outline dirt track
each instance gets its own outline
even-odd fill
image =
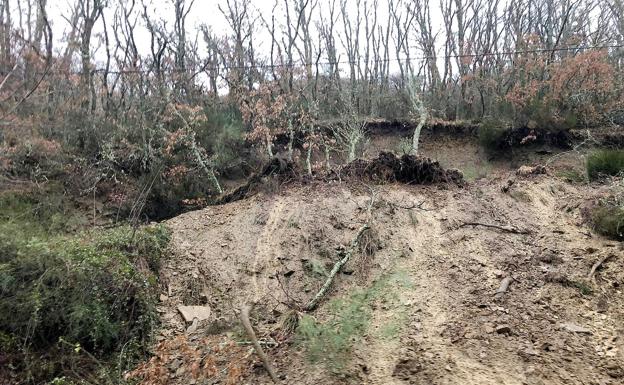
[[[338,377],[321,364],[311,364],[302,352],[303,347],[287,339],[267,351],[286,384],[619,384],[624,382],[624,313],[622,244],[597,236],[584,224],[580,213],[587,198],[601,193],[600,188],[568,184],[550,176],[515,177],[507,174],[469,184],[466,188],[414,187],[399,185],[377,186],[373,226],[379,240],[378,249],[372,258],[351,261],[337,279],[331,297],[345,296],[357,287],[367,287],[383,275],[398,273],[407,278],[408,284],[391,284],[392,300],[372,303],[371,322],[362,338],[355,342],[349,366]],[[175,255],[164,267],[164,292],[171,294],[160,304],[165,324],[162,340],[184,332],[186,327],[175,310],[178,304],[209,304],[214,318],[191,333],[191,342],[199,336],[236,328],[234,310],[251,301],[257,302],[254,322],[262,339],[274,336],[280,313],[287,310],[280,302],[291,300],[303,303],[317,291],[323,281],[309,273],[308,264],[313,258],[329,266],[336,260],[336,249],[348,243],[363,219],[370,192],[362,186],[318,184],[292,188],[186,214],[168,221],[174,235]],[[244,384],[270,383],[261,366],[249,364],[244,370]],[[469,222],[510,226],[528,234],[518,234],[483,226],[461,226]],[[494,296],[503,278],[512,277],[508,291],[496,300]],[[587,279],[593,263],[611,254],[592,280]],[[190,377],[179,369],[167,383],[187,383]],[[397,324],[397,332],[382,338],[379,333],[390,323]],[[226,383],[225,377],[210,375],[205,383]],[[509,177],[516,180],[508,193],[500,191]],[[327,310],[323,305],[314,314],[322,320]],[[424,201],[425,210],[404,208]],[[254,361],[250,349],[244,359]]]

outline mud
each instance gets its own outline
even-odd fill
[[[624,266],[622,244],[596,235],[582,218],[582,203],[616,186],[573,185],[546,174],[522,176],[500,172],[461,187],[415,186],[398,183],[364,186],[347,182],[293,186],[278,193],[262,193],[247,199],[182,215],[167,222],[173,233],[174,252],[163,268],[163,295],[159,307],[164,325],[159,339],[164,343],[184,334],[192,345],[213,334],[230,341],[245,341],[236,320],[236,310],[250,302],[257,303],[252,323],[284,384],[618,384],[624,382],[624,294]],[[371,287],[380,277],[398,273],[407,283],[391,283],[389,299],[370,302],[371,318],[365,333],[354,341],[347,367],[338,375],[321,363],[311,363],[306,357],[305,346],[297,342],[296,335],[283,332],[281,320],[291,311],[284,303],[306,303],[324,282],[309,266],[331,267],[364,220],[372,190],[376,197],[372,223],[379,243],[373,256],[357,255],[337,278],[328,299],[345,297],[355,290]],[[228,383],[228,367],[224,364],[220,373],[184,371],[185,363],[163,362],[166,383]],[[236,383],[267,384],[271,382],[249,346],[243,344]],[[209,305],[215,318],[190,329],[175,310],[179,304]],[[526,233],[516,234],[481,226],[461,226],[469,221],[527,229]],[[321,322],[329,315],[327,300],[312,315]],[[614,255],[588,280],[591,267],[609,253]],[[512,278],[506,293],[495,296],[503,279]],[[510,177],[515,178],[506,193],[501,190]],[[387,334],[388,325],[396,325],[394,332]],[[207,360],[214,351],[202,353]]]

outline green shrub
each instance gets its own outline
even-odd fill
[[[589,155],[587,159],[587,171],[589,179],[596,179],[602,176],[611,175],[609,176],[614,176],[624,172],[624,150],[600,150]]]
[[[27,239],[32,236],[45,237],[50,234],[55,234],[75,231],[83,227],[87,222],[86,217],[75,209],[73,204],[64,193],[62,186],[54,185],[49,183],[45,190],[38,190],[23,192],[8,192],[0,193],[0,238],[5,237],[12,238],[15,242]]]
[[[221,105],[206,107],[204,111],[207,120],[197,129],[197,137],[201,145],[215,155],[213,156],[215,168],[222,171],[231,166],[240,163],[245,156],[244,151],[246,147],[244,141],[245,133],[245,128],[239,111],[231,106]]]
[[[297,329],[299,340],[305,345],[308,358],[313,362],[324,361],[333,372],[339,372],[343,370],[350,357],[350,352],[355,341],[363,335],[369,325],[371,314],[369,303],[373,298],[375,292],[369,291],[359,291],[344,299],[338,299],[330,302],[330,308],[331,318],[326,322],[322,323],[307,315],[303,316]]]
[[[489,119],[483,121],[478,130],[478,137],[479,143],[488,153],[495,153],[505,149],[509,146],[508,137],[510,130],[507,124],[501,121],[493,119]]]
[[[591,220],[596,231],[601,234],[615,239],[624,240],[624,206],[612,203],[603,203],[603,204],[594,208],[591,213]]]
[[[333,373],[342,373],[351,357],[351,352],[354,345],[366,334],[371,320],[374,301],[381,300],[385,303],[398,302],[399,298],[396,290],[390,290],[391,287],[409,288],[411,284],[409,277],[405,272],[399,271],[380,278],[369,288],[362,290],[357,290],[344,298],[338,298],[329,302],[329,317],[324,322],[320,322],[308,315],[303,316],[297,327],[297,340],[305,349],[309,360],[313,362],[323,362]],[[382,332],[381,338],[393,338],[397,336],[402,325],[406,318],[401,315],[399,310],[395,310],[399,315],[390,328]]]
[[[63,360],[67,359],[67,346],[73,346],[69,353],[76,355],[82,350],[89,352],[87,357],[104,361],[123,350],[127,361],[148,349],[152,331],[158,319],[155,309],[155,272],[146,267],[156,268],[168,241],[168,232],[163,226],[140,228],[133,237],[132,228],[124,227],[93,233],[81,233],[73,236],[67,235],[20,238],[18,233],[0,237],[0,250],[3,254],[0,260],[0,334],[15,342],[19,349],[7,352],[17,372],[24,376],[24,382],[41,382],[63,375]],[[79,369],[88,373],[92,360]],[[79,356],[83,362],[86,356]],[[37,354],[44,351],[50,354]]]
[[[0,143],[0,171],[14,176],[28,178],[32,180],[42,181],[57,178],[64,173],[64,166],[69,160],[66,152],[58,141],[50,140],[36,136],[25,136],[23,137],[13,138],[6,143]]]

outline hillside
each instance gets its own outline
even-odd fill
[[[272,365],[284,384],[616,384],[624,380],[623,320],[624,313],[622,244],[605,238],[592,231],[583,212],[590,201],[622,187],[616,184],[596,185],[568,183],[551,167],[546,174],[521,176],[508,169],[495,168],[486,176],[459,186],[451,184],[423,186],[392,183],[381,185],[345,182],[276,185],[248,199],[183,214],[166,222],[172,233],[173,255],[166,260],[161,273],[162,291],[159,309],[163,323],[155,356],[133,374],[148,384],[228,383],[272,383],[238,322],[237,311],[245,304],[256,303],[251,320]],[[362,224],[369,221],[371,228],[356,253],[335,278],[330,293],[313,312],[294,311],[313,297]],[[200,322],[184,322],[177,309],[181,305],[209,306],[211,316]]]

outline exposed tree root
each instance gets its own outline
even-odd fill
[[[589,281],[593,280],[595,274],[598,268],[599,268],[608,260],[613,257],[613,254],[608,254],[595,263],[592,267],[588,276]]]
[[[267,356],[263,350],[257,338],[250,321],[249,317],[249,313],[251,312],[253,305],[244,305],[241,309],[239,317],[243,326],[247,333],[253,345],[256,352],[261,359],[266,370],[274,383],[279,383],[279,380]]]
[[[506,277],[501,281],[500,285],[495,294],[495,299],[500,299],[507,291],[509,287],[509,286],[513,280],[514,279],[510,277]]]
[[[530,234],[529,230],[520,229],[510,226],[506,226],[476,222],[464,222],[466,223],[462,223],[459,227],[472,226],[480,226],[489,228],[493,228],[501,230],[501,231],[516,234]]]
[[[259,173],[252,174],[244,184],[225,194],[218,198],[215,203],[218,204],[224,204],[244,199],[254,195],[258,192],[260,186],[263,182],[263,178],[274,176],[286,177],[296,177],[300,175],[293,163],[282,158],[274,157],[267,163]]]
[[[455,183],[460,184],[464,181],[461,172],[454,170],[446,170],[436,161],[423,157],[411,155],[404,155],[400,157],[390,152],[381,152],[377,158],[369,160],[358,159],[342,167],[337,173],[336,177],[340,177],[366,179],[376,183],[391,182],[399,182],[409,184]]]

